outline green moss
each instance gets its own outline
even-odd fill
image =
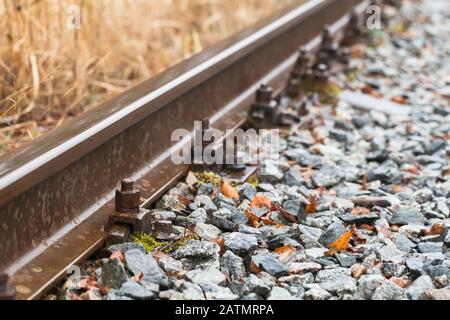
[[[165,241],[159,241],[151,235],[141,232],[136,232],[131,235],[133,242],[138,243],[144,246],[145,250],[148,252],[152,252],[156,250],[161,250],[165,253],[170,253],[185,245],[186,245],[187,241],[192,240],[199,240],[199,238],[195,233],[191,233],[172,243]]]
[[[131,235],[133,242],[143,245],[146,250],[146,251],[151,252],[157,249],[158,248],[165,246],[169,244],[168,242],[160,241],[157,240],[157,239],[150,235],[142,232],[136,232]]]
[[[221,177],[216,174],[212,172],[199,172],[194,174],[197,177],[198,181],[199,184],[210,183],[211,183],[216,187],[220,186]]]

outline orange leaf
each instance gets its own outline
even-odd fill
[[[262,270],[261,270],[259,266],[258,266],[252,261],[250,265],[250,269],[252,273],[257,274],[261,273]]]
[[[137,274],[133,277],[131,278],[137,282],[140,282],[144,276],[145,275],[141,272]]]
[[[88,290],[91,289],[98,288],[98,286],[97,282],[94,277],[90,277],[92,276],[83,279],[78,283],[78,287],[82,289]]]
[[[294,247],[290,245],[285,245],[287,246],[280,247],[276,249],[275,248],[275,253],[278,254],[290,254],[296,251]]]
[[[258,227],[260,219],[250,211],[246,209],[245,214],[249,220],[249,224],[253,227],[255,228]]]
[[[355,215],[359,215],[370,214],[370,210],[366,208],[362,207],[356,207],[352,209],[352,214]]]
[[[250,207],[253,208],[265,208],[269,209],[272,207],[272,203],[266,196],[262,195],[256,195],[251,202]]]
[[[121,251],[115,251],[115,253],[114,251],[110,257],[111,260],[116,259],[117,259],[122,262],[124,262],[124,257]]]
[[[353,227],[352,228],[345,232],[334,242],[328,245],[330,249],[335,249],[339,251],[344,251],[348,249],[349,247],[350,241],[355,231]]]
[[[224,238],[220,237],[213,239],[213,243],[214,242],[219,245],[220,249],[220,254],[223,254],[225,250],[224,247]]]
[[[226,179],[223,179],[221,182],[221,193],[226,197],[232,199],[239,199],[239,195],[235,188],[234,188],[230,185]]]
[[[311,193],[308,199],[309,203],[306,206],[306,212],[309,214],[311,214],[315,212],[318,206],[319,202],[319,197],[317,196],[313,193]]]
[[[398,96],[396,96],[394,97],[390,100],[399,104],[404,104],[406,103],[406,99],[404,97]]]

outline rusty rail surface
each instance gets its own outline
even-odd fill
[[[87,257],[104,244],[105,226],[114,208],[114,192],[121,178],[128,177],[135,179],[147,207],[188,171],[188,166],[175,166],[169,157],[184,144],[171,142],[171,132],[179,127],[193,130],[194,120],[209,118],[212,126],[219,129],[236,128],[245,121],[247,111],[253,100],[255,92],[261,82],[270,84],[277,91],[283,89],[295,60],[299,45],[314,51],[320,43],[320,33],[324,25],[329,24],[333,33],[339,33],[348,22],[351,9],[356,7],[359,13],[363,11],[367,3],[361,0],[312,0],[293,7],[242,32],[179,64],[75,119],[0,160],[0,271],[10,274],[19,299],[36,299],[63,276],[68,267]]]

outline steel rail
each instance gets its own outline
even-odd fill
[[[350,10],[356,6],[361,13],[368,2],[360,0],[312,0],[294,6],[226,40],[175,66],[77,118],[0,160],[0,268],[11,275],[19,299],[31,299],[40,297],[48,287],[60,279],[69,266],[77,263],[91,254],[102,245],[108,216],[114,211],[113,197],[118,181],[124,177],[134,177],[148,206],[187,172],[188,166],[175,166],[170,159],[171,154],[180,150],[186,141],[171,142],[171,132],[178,128],[185,128],[192,131],[195,119],[209,118],[212,126],[219,129],[236,128],[244,122],[255,91],[262,82],[269,83],[278,91],[283,89],[295,61],[298,47],[305,46],[314,51],[320,43],[320,33],[324,25],[331,25],[334,33],[341,31],[347,23]]]

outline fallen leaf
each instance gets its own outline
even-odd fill
[[[268,216],[264,216],[260,219],[264,224],[268,225],[272,225],[277,226],[277,227],[282,226],[282,225],[274,221],[270,218],[270,213]]]
[[[90,276],[90,277],[85,278],[78,282],[77,286],[81,289],[87,290],[94,289],[98,288],[98,284],[94,277]]]
[[[137,274],[133,277],[132,278],[134,281],[139,282],[143,279],[144,275],[145,274],[141,272]]]
[[[444,223],[440,222],[437,222],[431,227],[428,233],[428,235],[440,235],[444,233],[445,231],[445,227]]]
[[[396,96],[392,98],[391,101],[392,101],[399,104],[404,104],[406,103],[406,99],[404,97],[398,96]]]
[[[115,253],[114,251],[110,257],[111,260],[116,259],[117,259],[122,262],[124,262],[124,257],[122,252],[120,251],[115,251]]]
[[[269,209],[272,207],[272,203],[266,196],[262,195],[255,195],[250,204],[250,207],[253,208],[265,208]]]
[[[230,199],[239,199],[239,195],[235,188],[234,188],[230,185],[226,179],[222,179],[221,183],[221,187],[220,189],[222,194],[226,197]]]
[[[297,218],[295,218],[293,214],[292,214],[288,211],[279,205],[275,204],[272,207],[272,211],[277,211],[281,213],[289,222],[298,224],[299,222]]]
[[[279,255],[289,255],[295,252],[296,251],[294,247],[290,245],[285,245],[287,246],[281,246],[283,247],[276,248],[274,252]]]
[[[389,280],[402,288],[406,288],[411,285],[411,280],[410,280],[406,278],[393,277],[389,279]]]
[[[396,194],[404,191],[404,187],[400,185],[393,185],[392,188],[392,193]]]
[[[262,273],[260,272],[263,270],[261,270],[259,266],[258,266],[252,261],[251,260],[250,269],[251,273],[256,274]]]
[[[356,207],[352,209],[351,213],[354,215],[361,215],[370,214],[370,210],[366,208],[362,207]]]
[[[260,219],[249,210],[246,210],[245,213],[246,217],[247,216],[249,224],[253,227],[256,228],[259,226],[259,221]]]
[[[219,237],[212,240],[212,241],[217,244],[218,244],[220,248],[220,252],[221,256],[225,251],[224,246],[224,239],[223,237]]]
[[[368,172],[365,172],[363,176],[362,177],[361,186],[361,190],[367,190],[368,178]]]
[[[319,198],[316,194],[312,193],[311,193],[308,199],[308,203],[309,202],[306,206],[306,211],[309,215],[310,214],[314,213],[317,209],[319,202]]]
[[[338,251],[344,251],[348,249],[350,244],[350,241],[354,233],[354,228],[352,227],[347,231],[342,234],[336,241],[330,244],[329,243],[329,248],[332,249],[334,249]]]

